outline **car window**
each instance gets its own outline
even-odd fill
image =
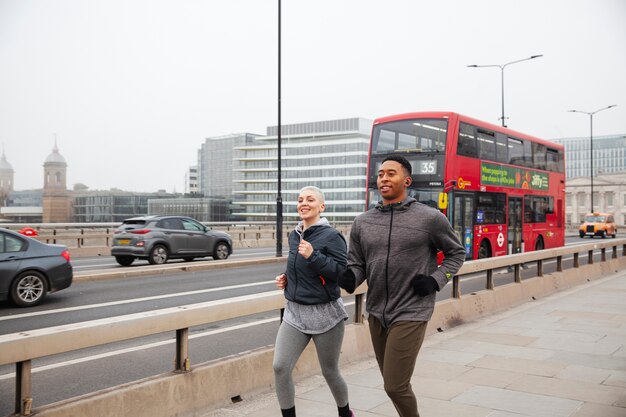
[[[4,253],[19,252],[23,250],[25,246],[25,242],[18,238],[10,235],[0,234],[0,253]]]
[[[156,226],[160,228],[172,230],[182,230],[183,228],[179,219],[173,218],[169,218],[167,219],[163,219],[158,222]]]
[[[183,228],[186,230],[195,231],[204,231],[204,227],[200,224],[194,221],[187,219],[182,219]]]

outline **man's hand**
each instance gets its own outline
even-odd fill
[[[412,278],[412,285],[415,293],[420,296],[423,297],[427,296],[437,291],[439,291],[439,287],[436,281],[433,277],[421,274],[418,274]]]
[[[351,294],[355,291],[356,287],[356,278],[354,274],[350,269],[351,268],[346,267],[343,271],[341,271],[339,276],[338,281],[339,286]]]

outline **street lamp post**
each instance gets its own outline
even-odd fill
[[[591,208],[590,212],[593,213],[594,211],[593,183],[593,178],[594,174],[593,169],[593,115],[601,111],[609,109],[617,106],[616,104],[614,105],[610,105],[606,107],[597,110],[593,112],[588,112],[577,110],[569,110],[569,112],[573,112],[587,114],[590,118],[590,178],[591,198],[590,203]]]
[[[276,257],[282,257],[282,250],[283,216],[283,205],[281,191],[281,132],[282,128],[281,123],[281,0],[278,0],[278,101],[278,115],[277,138],[277,187],[276,210]]]
[[[496,67],[500,68],[501,72],[501,122],[503,127],[507,127],[505,123],[504,100],[504,69],[508,66],[517,63],[537,58],[544,56],[540,54],[541,55],[534,55],[527,58],[506,63],[501,65],[497,64],[483,65],[467,65],[467,67],[474,68]]]

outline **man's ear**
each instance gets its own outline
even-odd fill
[[[412,183],[412,178],[410,177],[406,177],[405,179],[404,186],[408,188]]]

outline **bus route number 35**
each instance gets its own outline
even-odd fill
[[[432,160],[428,161],[419,161],[419,173],[422,174],[435,174],[437,169],[437,161],[435,160]]]

